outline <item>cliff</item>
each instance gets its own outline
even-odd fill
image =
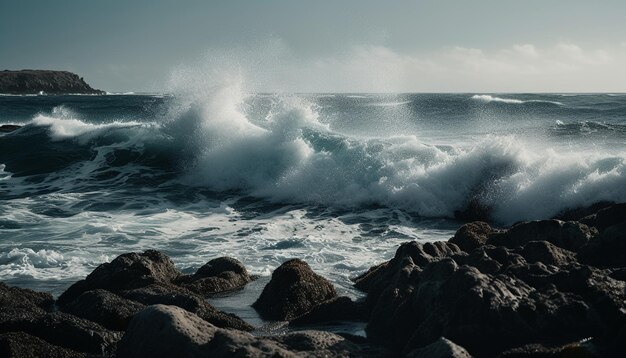
[[[0,93],[11,94],[36,94],[42,92],[46,94],[66,94],[70,93],[75,94],[104,94],[105,92],[93,88],[84,81],[82,77],[70,72],[64,71],[40,70],[28,70],[12,71],[6,70],[0,72]]]

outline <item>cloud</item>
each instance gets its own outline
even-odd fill
[[[564,42],[545,47],[540,47],[530,43],[515,44],[499,49],[486,49],[452,46],[429,52],[403,53],[389,47],[370,45],[352,46],[341,53],[303,58],[296,56],[284,42],[273,39],[262,43],[258,47],[223,51],[212,50],[202,62],[214,72],[229,72],[218,66],[237,64],[238,72],[246,78],[251,91],[286,92],[566,92],[609,92],[626,91],[626,72],[622,67],[626,59],[626,46],[619,44],[609,48],[584,48],[574,43]]]

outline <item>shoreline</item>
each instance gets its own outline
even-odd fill
[[[239,261],[229,258],[215,258],[192,274],[182,274],[167,256],[155,250],[121,255],[110,263],[102,264],[83,280],[76,282],[55,300],[50,294],[0,284],[0,342],[7,356],[148,356],[165,356],[172,344],[186,356],[228,356],[237,352],[258,356],[287,355],[303,356],[434,357],[538,357],[577,354],[585,356],[618,356],[625,353],[626,319],[626,204],[615,204],[568,214],[570,219],[577,215],[578,221],[544,220],[518,223],[507,229],[495,229],[483,221],[464,224],[449,241],[421,243],[414,241],[400,245],[393,259],[374,266],[353,280],[357,289],[367,293],[362,301],[339,296],[331,282],[315,273],[303,260],[289,260],[274,270],[271,279],[251,276]],[[350,325],[365,325],[366,336],[334,329]],[[228,312],[240,305],[251,306],[249,315],[238,317]],[[153,326],[161,321],[160,331]]]

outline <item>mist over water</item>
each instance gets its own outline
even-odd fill
[[[32,287],[48,287],[57,293],[98,265],[124,252],[153,248],[165,251],[182,269],[191,271],[214,257],[228,255],[242,260],[254,273],[265,275],[287,258],[301,257],[351,295],[349,278],[392,255],[398,244],[408,240],[440,240],[449,238],[460,224],[453,215],[474,200],[492,209],[492,222],[507,226],[517,221],[550,217],[564,210],[604,201],[626,201],[626,96],[603,94],[586,95],[488,94],[257,94],[247,92],[241,78],[203,85],[181,76],[173,82],[171,95],[145,95],[0,97],[0,124],[13,123],[24,125],[20,130],[0,136],[0,274],[11,282]]]

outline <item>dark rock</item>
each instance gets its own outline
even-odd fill
[[[96,354],[111,353],[120,337],[119,333],[108,330],[96,323],[89,321],[61,312],[43,314],[34,318],[15,319],[9,322],[0,325],[2,332],[23,332],[40,338],[54,345],[71,349],[76,351]]]
[[[499,358],[577,358],[598,358],[601,356],[583,344],[577,343],[572,343],[563,346],[551,348],[538,344],[532,344],[508,350],[499,355]]]
[[[9,71],[0,71],[0,93],[11,94],[36,94],[42,92],[49,94],[105,94],[105,92],[94,89],[85,82],[82,77],[70,72],[64,71],[36,70],[31,70]]]
[[[565,221],[580,221],[586,217],[593,215],[598,212],[598,211],[611,206],[615,203],[608,201],[601,201],[591,205],[587,207],[581,207],[570,209],[563,211],[551,219],[555,219]],[[585,222],[585,224],[590,225]]]
[[[118,293],[124,298],[141,303],[145,305],[154,305],[158,304],[178,306],[190,312],[194,313],[203,319],[219,327],[236,329],[248,331],[253,330],[252,326],[234,315],[225,313],[217,309],[211,305],[202,297],[184,288],[172,285],[164,285],[154,284],[149,286],[132,290],[124,291]]]
[[[456,210],[454,213],[454,217],[458,220],[469,221],[487,221],[491,218],[492,208],[484,204],[478,198],[474,198],[470,200],[466,207],[460,210]]]
[[[0,133],[7,133],[12,132],[22,127],[18,125],[4,124],[6,125],[0,125]]]
[[[0,307],[19,306],[34,306],[47,311],[51,309],[54,303],[54,300],[51,294],[42,292],[37,292],[32,290],[9,286],[4,283],[0,282]]]
[[[599,236],[591,240],[589,244],[579,250],[578,255],[579,260],[583,263],[600,267],[617,268],[626,267],[626,222],[606,227]]]
[[[561,248],[572,251],[575,251],[588,243],[590,239],[595,233],[585,225],[577,222],[565,222],[557,220],[543,220],[526,222],[517,224],[507,231],[490,236],[487,243],[496,246],[502,246],[510,248],[521,247],[532,241],[547,241]]]
[[[118,347],[117,356],[121,358],[130,357],[136,358],[147,357],[153,358],[181,356],[188,357],[327,357],[333,356],[348,357],[364,357],[371,356],[357,345],[337,335],[327,332],[306,331],[271,337],[257,337],[245,332],[217,328],[189,312],[173,306],[156,305],[147,308],[136,315],[132,320]]]
[[[104,289],[115,293],[124,290],[129,290],[144,287],[155,283],[168,284],[180,276],[180,272],[175,267],[172,261],[165,255],[155,250],[148,250],[141,254],[135,253],[128,253],[119,256],[111,262],[102,264],[98,267],[83,280],[79,281],[73,285],[60,296],[56,303],[61,306],[65,305],[77,298],[79,295],[86,291],[98,289]]]
[[[605,208],[600,210],[595,214],[586,217],[580,220],[582,222],[590,226],[596,227],[599,232],[601,232],[607,228],[618,224],[626,222],[626,203],[620,203]]]
[[[57,358],[79,358],[86,357],[85,353],[81,353],[71,350],[53,345],[37,337],[21,332],[9,332],[0,334],[0,357],[13,358],[32,358],[36,357]]]
[[[331,299],[316,306],[308,312],[303,315],[298,317],[290,322],[290,325],[296,326],[303,325],[308,325],[332,322],[364,320],[366,319],[366,311],[364,305],[353,301],[349,297],[343,296]]]
[[[271,280],[265,287],[259,298],[252,306],[264,317],[273,320],[291,320],[307,312],[317,305],[336,296],[336,292],[333,286],[329,281],[313,272],[309,265],[303,261],[298,259],[292,259],[282,264],[273,272]]]
[[[105,290],[94,290],[85,292],[64,307],[64,312],[98,323],[111,330],[124,331],[133,315],[145,307],[144,305],[124,298]]]
[[[464,348],[457,345],[453,342],[443,337],[441,337],[436,341],[422,348],[414,350],[405,356],[408,358],[470,358],[472,357]]]
[[[469,252],[480,246],[485,244],[490,234],[501,231],[491,228],[492,227],[485,222],[477,221],[463,225],[448,242],[456,244],[463,251]]]
[[[525,260],[530,263],[535,263],[540,262],[544,264],[551,265],[562,266],[576,261],[574,253],[560,248],[546,241],[532,241],[525,245],[521,253]]]
[[[248,273],[244,265],[237,260],[227,257],[221,257],[210,261],[199,269],[194,275],[182,276],[176,281],[177,284],[199,294],[207,296],[213,294],[236,290],[243,288],[246,284],[252,281],[252,277]]]

